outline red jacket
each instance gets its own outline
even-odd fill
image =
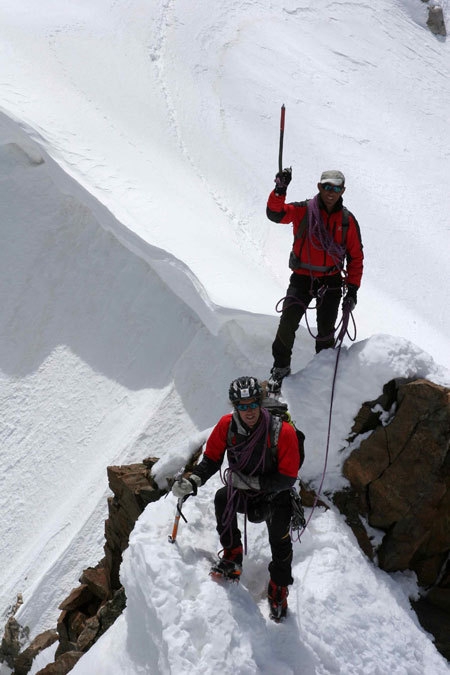
[[[310,275],[315,277],[326,276],[330,274],[336,274],[335,261],[319,246],[318,242],[308,237],[307,228],[303,235],[294,240],[294,252],[301,263],[314,267],[333,268],[329,271],[323,271],[300,268],[293,271],[297,274]],[[363,249],[359,225],[355,217],[349,211],[349,224],[346,239],[346,254],[347,270],[346,283],[354,285],[359,288],[363,271]],[[281,223],[293,223],[294,239],[297,231],[307,212],[306,204],[294,203],[285,204],[285,195],[276,195],[273,190],[269,196],[267,206],[267,215],[270,220]],[[339,199],[333,211],[329,214],[323,206],[319,196],[320,210],[323,222],[335,241],[342,246],[342,199]]]
[[[277,472],[285,476],[292,478],[296,478],[299,470],[300,458],[296,433],[293,427],[288,422],[283,422],[279,435],[277,446],[278,450],[277,459]],[[227,440],[228,432],[232,417],[231,413],[222,417],[214,428],[207,442],[204,455],[209,459],[220,465],[222,463],[226,449],[228,444]]]

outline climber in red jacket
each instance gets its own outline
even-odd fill
[[[214,578],[238,581],[241,574],[244,550],[237,515],[242,513],[251,522],[266,522],[272,557],[269,567],[270,577],[268,589],[268,597],[272,619],[278,620],[286,616],[287,606],[288,586],[293,583],[292,570],[293,550],[291,536],[291,523],[293,515],[293,489],[303,456],[303,442],[292,424],[273,415],[262,405],[264,396],[263,389],[255,377],[243,376],[230,383],[229,398],[233,406],[233,412],[222,417],[214,428],[208,440],[202,460],[193,470],[191,474],[181,478],[173,484],[172,493],[180,500],[197,493],[197,489],[204,484],[221,469],[225,456],[229,465],[222,473],[225,485],[217,490],[214,501],[217,526],[223,553],[210,570]]]
[[[342,197],[345,191],[345,178],[341,171],[333,170],[323,172],[318,185],[318,193],[312,200],[285,204],[287,188],[293,175],[290,168],[276,174],[276,188],[270,193],[267,205],[267,217],[275,223],[293,223],[294,240],[289,262],[292,271],[276,336],[272,346],[274,361],[268,386],[274,391],[280,390],[283,378],[290,374],[291,357],[296,332],[301,319],[312,300],[316,302],[317,323],[316,352],[334,346],[335,324],[344,288],[344,302],[351,311],[355,307],[363,270],[363,249],[359,225],[354,215],[344,207]]]

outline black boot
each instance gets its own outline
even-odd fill
[[[268,383],[268,389],[269,393],[278,393],[280,392],[283,379],[289,375],[292,369],[288,366],[284,367],[277,367],[273,366],[271,370],[271,374]]]

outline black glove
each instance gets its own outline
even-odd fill
[[[274,181],[276,185],[275,190],[275,194],[280,195],[286,195],[287,188],[292,178],[292,168],[286,168],[281,172],[277,173]]]
[[[357,295],[358,287],[352,284],[348,284],[346,294],[343,300],[343,308],[348,308],[350,312],[354,309],[357,303]]]

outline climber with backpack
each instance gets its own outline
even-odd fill
[[[221,418],[209,436],[202,459],[190,474],[180,478],[172,485],[172,492],[179,500],[198,493],[197,489],[221,468],[226,453],[229,466],[221,474],[224,486],[217,490],[214,501],[217,529],[222,547],[221,554],[209,573],[213,578],[239,581],[242,570],[243,555],[246,550],[246,522],[266,522],[272,557],[269,566],[270,579],[268,589],[268,596],[271,618],[277,621],[286,616],[287,606],[288,586],[292,584],[292,558],[291,521],[298,496],[294,487],[303,456],[303,434],[291,423],[274,414],[264,407],[264,390],[255,377],[244,376],[232,381],[229,388],[229,399],[234,411]],[[244,514],[244,547],[237,517],[237,513]]]
[[[283,378],[290,374],[292,351],[298,326],[310,303],[315,299],[317,320],[316,353],[335,346],[335,326],[341,298],[344,290],[344,306],[351,312],[355,307],[363,270],[363,248],[359,225],[353,214],[344,207],[342,198],[345,191],[345,178],[342,172],[337,170],[324,171],[317,186],[319,192],[314,198],[301,202],[286,203],[286,192],[292,177],[292,170],[288,168],[278,172],[275,179],[275,189],[270,193],[267,204],[267,218],[276,223],[293,223],[294,242],[288,265],[292,271],[283,305],[278,329],[272,346],[273,364],[269,381],[269,390],[279,392]]]

